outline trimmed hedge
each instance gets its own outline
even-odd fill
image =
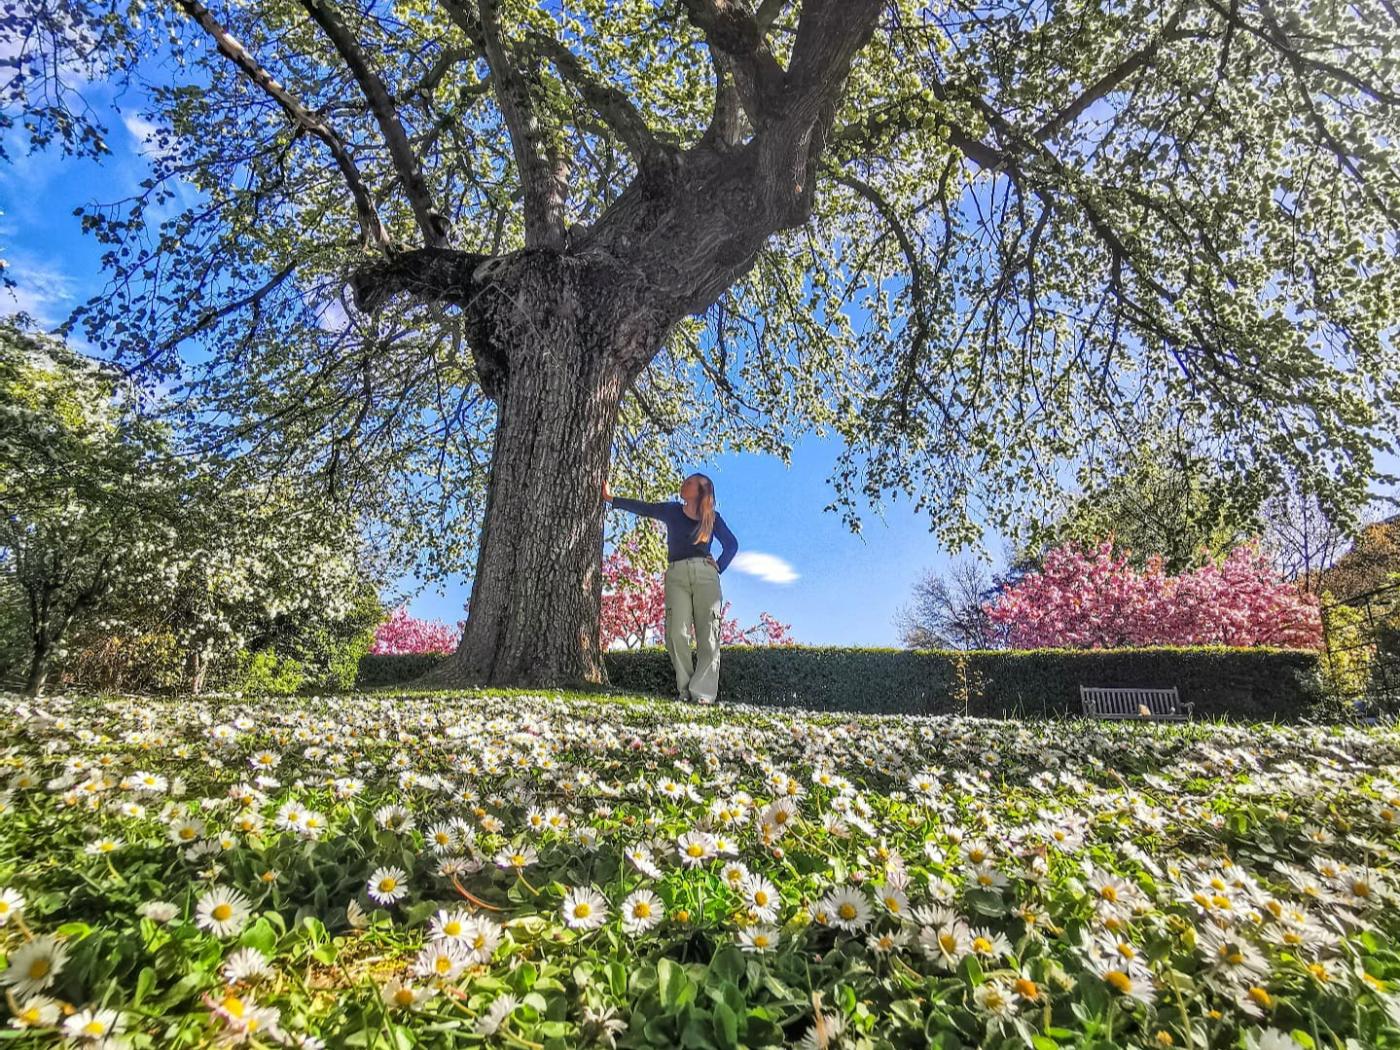
[[[720,699],[755,705],[871,713],[966,714],[983,717],[1073,717],[1082,713],[1078,686],[1177,688],[1182,701],[1195,703],[1194,717],[1290,721],[1315,715],[1321,696],[1317,653],[1303,650],[1262,648],[1179,647],[1103,650],[1052,649],[962,652],[881,648],[728,646],[722,649]],[[604,661],[610,685],[623,691],[671,696],[674,691],[674,674],[664,647],[609,652]],[[404,684],[426,672],[440,656],[366,656],[361,663],[360,686]]]
[[[360,658],[355,685],[360,688],[404,685],[425,674],[445,658],[442,654],[367,654]]]

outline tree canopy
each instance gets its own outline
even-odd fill
[[[156,131],[152,175],[139,198],[87,208],[83,221],[107,247],[108,288],[72,318],[98,346],[171,386],[197,441],[234,441],[262,468],[309,473],[399,522],[398,540],[436,572],[467,566],[481,519],[503,360],[474,326],[473,304],[521,250],[587,261],[652,304],[618,321],[643,325],[658,350],[629,379],[613,450],[641,491],[667,460],[697,460],[723,448],[785,452],[804,431],[842,437],[833,504],[857,528],[860,497],[907,492],[950,546],[972,541],[984,523],[1012,535],[1064,484],[1066,464],[1088,485],[1115,451],[1155,427],[1186,427],[1214,446],[1227,477],[1302,475],[1331,510],[1358,505],[1396,423],[1397,228],[1400,224],[1400,11],[1388,0],[1281,7],[1270,0],[1039,4],[836,0],[423,0],[393,4],[274,0],[252,5],[84,0],[27,5],[2,16],[15,62],[4,100],[35,141],[98,156],[106,130],[66,84],[65,69],[142,82]]]

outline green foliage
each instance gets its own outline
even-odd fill
[[[957,651],[802,646],[766,647],[726,646],[721,659],[720,698],[729,703],[867,713],[906,714],[966,714],[983,717],[1078,717],[1082,711],[1078,686],[1177,688],[1183,701],[1195,703],[1195,717],[1290,721],[1314,714],[1320,695],[1317,655],[1308,651],[1264,648],[1183,647],[1101,650],[1074,649]],[[674,674],[664,647],[606,652],[604,662],[611,686],[628,691],[670,696],[674,689]],[[408,683],[436,665],[440,656],[366,656],[357,685],[368,687]]]
[[[262,650],[255,652],[238,654],[235,659],[233,672],[228,679],[227,686],[230,690],[250,695],[291,695],[299,691],[306,679],[305,670],[300,662],[290,657],[281,656],[270,650]]]
[[[1260,532],[1259,510],[1268,492],[1266,486],[1226,475],[1215,460],[1191,452],[1182,435],[1151,434],[1148,439],[1133,447],[1105,481],[1077,495],[1060,515],[1027,522],[1027,547],[1030,553],[1072,542],[1091,548],[1112,536],[1116,552],[1127,552],[1134,567],[1141,568],[1149,556],[1161,555],[1168,574],[1184,573],[1202,564],[1203,555],[1218,558]]]
[[[17,1048],[99,1045],[57,1031],[71,1013],[89,1006],[115,1012],[128,1050],[314,1045],[381,1050],[824,1047],[828,1050],[1160,1050],[1165,1046],[1217,1050],[1398,1050],[1398,864],[1373,846],[1395,834],[1400,737],[1393,728],[1238,724],[1152,725],[819,715],[581,695],[467,690],[414,696],[190,698],[54,696],[40,704],[0,693],[0,721],[14,728],[4,758],[9,806],[0,822],[0,972],[34,981],[53,1004],[36,1029],[6,1025]],[[13,970],[18,954],[53,939],[65,949],[61,966]],[[446,973],[437,966],[448,921],[468,928]],[[563,901],[581,890],[599,906],[586,929]],[[392,904],[370,898],[384,866],[400,869]],[[653,902],[645,928],[628,927],[635,899]],[[502,852],[531,854],[519,873],[494,862]],[[16,991],[0,1010],[45,1002]],[[696,862],[685,846],[699,840],[715,848]],[[836,900],[860,906],[842,923]]]
[[[863,497],[906,492],[954,548],[990,527],[1014,535],[1061,491],[1069,462],[1091,490],[1144,429],[1180,427],[1211,445],[1225,475],[1239,483],[1297,471],[1332,509],[1358,506],[1394,424],[1397,181],[1396,24],[1386,0],[1298,5],[1076,4],[977,8],[973,15],[897,0],[864,41],[818,134],[787,136],[824,145],[807,160],[813,209],[715,276],[715,306],[680,320],[625,398],[617,452],[631,492],[666,483],[674,459],[694,461],[720,449],[788,452],[804,431],[843,437],[833,505],[856,528]],[[39,35],[49,76],[16,77],[8,91],[33,141],[84,152],[101,140],[91,114],[57,73],[82,58],[117,77],[154,43],[171,53],[146,114],[161,138],[147,189],[123,209],[92,206],[82,221],[107,250],[113,294],[88,302],[72,321],[121,360],[153,362],[226,419],[269,424],[258,457],[322,473],[395,526],[394,541],[432,575],[469,565],[481,518],[494,419],[458,318],[439,301],[393,303],[348,329],[326,321],[350,274],[367,261],[354,200],[321,136],[296,125],[174,5],[149,5],[133,20],[84,0]],[[336,43],[309,22],[302,5],[279,2],[211,7],[214,18],[309,112],[327,115],[369,187],[383,187],[379,218],[396,250],[423,244],[405,186],[431,195],[452,249],[502,256],[524,246],[521,158],[536,146],[510,138],[501,74],[487,75],[476,44],[448,4],[344,7],[346,33],[373,62],[422,177],[402,178]],[[750,172],[769,144],[746,118],[738,149],[709,149],[717,102],[736,106],[710,42],[739,39],[785,68],[804,34],[830,30],[804,3],[746,5],[727,34],[708,33],[693,14],[709,4],[499,2],[502,66],[529,82],[530,126],[569,174],[564,212],[580,240],[641,193],[634,147],[600,111],[628,107],[663,147],[687,150],[679,171],[712,165],[724,190],[701,203],[751,201],[765,194]],[[156,234],[149,211],[185,184],[197,195]],[[664,244],[682,263],[691,243]]]

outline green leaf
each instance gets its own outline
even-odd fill
[[[715,1003],[713,1010],[714,1026],[718,1045],[723,1048],[738,1048],[738,1038],[739,1018],[731,1008],[723,1002]]]

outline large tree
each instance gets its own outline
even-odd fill
[[[1266,0],[1038,4],[892,0],[453,0],[139,4],[125,0],[43,0],[6,11],[14,70],[4,89],[35,138],[99,154],[103,133],[70,89],[73,71],[145,80],[155,171],[137,200],[88,210],[85,221],[109,245],[110,288],[81,312],[89,338],[180,391],[192,427],[227,423],[252,462],[317,473],[346,498],[385,501],[435,570],[472,567],[471,615],[447,678],[524,684],[598,678],[602,482],[615,455],[640,490],[659,453],[692,456],[721,446],[782,451],[804,428],[844,438],[833,506],[858,528],[857,497],[908,492],[950,546],[975,540],[983,522],[1010,534],[1057,489],[1067,459],[1087,478],[1144,405],[1230,438],[1229,470],[1258,477],[1297,468],[1339,513],[1358,502],[1395,420],[1396,231],[1400,226],[1400,12],[1390,0],[1285,6]]]

